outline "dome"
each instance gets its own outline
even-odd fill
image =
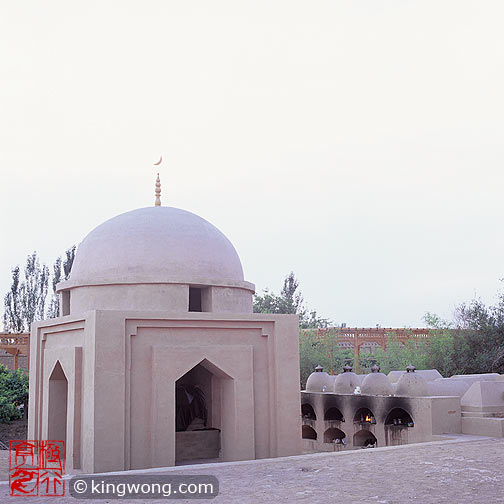
[[[336,376],[334,383],[334,393],[341,394],[353,394],[357,386],[361,387],[360,386],[360,379],[356,374],[352,372],[352,368],[347,360],[342,373]]]
[[[391,383],[388,378],[385,374],[379,372],[379,367],[375,365],[372,369],[372,372],[365,376],[361,386],[361,393],[365,395],[393,395],[393,388]]]
[[[333,392],[334,377],[325,372],[323,372],[323,368],[321,366],[317,366],[315,371],[308,378],[306,384],[306,392]]]
[[[360,385],[360,381],[355,373],[351,372],[344,372],[337,376],[334,382],[334,393],[341,394],[353,394],[356,387]]]
[[[154,206],[130,211],[108,220],[97,227],[86,236],[78,248],[70,277],[70,284],[75,285],[88,285],[120,283],[174,283],[241,286],[245,284],[241,262],[234,247],[224,234],[206,220],[188,211],[170,207]]]
[[[408,366],[407,372],[400,377],[397,383],[395,395],[400,396],[410,396],[414,397],[421,396],[428,396],[428,387],[427,382],[420,374],[415,372],[414,366]]]

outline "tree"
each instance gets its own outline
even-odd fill
[[[28,396],[28,383],[29,381],[27,373],[19,369],[15,371],[8,370],[6,366],[0,364],[0,423],[8,423],[13,420],[18,419],[22,417],[21,406],[23,410],[26,416],[26,411]]]
[[[56,291],[56,286],[62,279],[63,274],[66,281],[69,277],[75,256],[76,246],[74,245],[67,250],[65,259],[58,258],[53,265],[52,277],[48,267],[40,262],[36,252],[28,256],[26,262],[22,279],[19,265],[12,269],[12,279],[11,288],[4,298],[4,306],[3,323],[5,331],[15,333],[30,331],[33,321],[56,317],[59,315],[59,301]],[[49,304],[47,305],[48,288],[50,279],[52,288]]]
[[[4,299],[4,313],[3,322],[6,330],[12,332],[21,332],[29,330],[33,321],[44,318],[45,312],[45,303],[47,294],[49,275],[49,271],[46,265],[41,266],[38,258],[36,252],[28,256],[24,270],[24,280],[20,283],[20,269],[17,265],[12,271],[12,284],[9,292]]]
[[[59,316],[59,312],[60,306],[59,296],[56,291],[57,284],[61,281],[61,275],[62,261],[61,257],[58,257],[55,262],[53,266],[52,287],[52,294],[47,316],[50,318],[55,318]]]
[[[64,262],[61,257],[57,258],[53,266],[52,287],[52,293],[51,300],[47,315],[48,318],[55,318],[59,316],[60,304],[59,296],[56,292],[57,284],[64,279],[68,281],[75,256],[76,246],[74,245],[66,250]],[[64,274],[62,279],[62,273]]]
[[[386,374],[393,370],[404,370],[408,365],[412,364],[418,369],[426,369],[429,367],[428,344],[424,342],[419,342],[411,339],[403,343],[399,341],[395,335],[388,335],[387,340],[386,351],[380,347],[376,348],[371,355],[367,354],[366,356],[376,360],[380,367],[382,372]]]
[[[341,372],[344,364],[345,359],[353,357],[352,350],[342,348],[337,344],[338,340],[338,335],[337,331],[331,330],[326,332],[322,338],[312,330],[300,330],[300,334],[299,338],[300,344],[300,374],[301,390],[305,389],[307,380],[309,376],[314,370],[316,366],[321,365],[325,371],[330,373]]]
[[[75,256],[76,249],[76,245],[73,245],[73,246],[66,250],[66,257],[64,262],[63,263],[64,279],[68,281],[70,274],[73,264]]]
[[[23,332],[24,328],[24,324],[22,302],[22,297],[20,281],[20,270],[19,266],[12,269],[12,282],[11,287],[4,299],[4,309],[3,322],[5,330],[9,332],[18,333]]]
[[[45,306],[48,288],[49,274],[49,269],[45,264],[41,266],[36,251],[27,257],[24,273],[25,273],[25,279],[22,285],[22,295],[23,317],[25,324],[29,331],[34,320],[42,320],[45,316]]]
[[[504,293],[500,292],[498,296],[498,301],[495,305],[487,307],[480,299],[474,299],[469,303],[458,306],[455,313],[455,322],[457,330],[457,349],[456,354],[459,365],[467,373],[504,372]]]
[[[279,297],[267,289],[263,290],[263,295],[255,295],[253,308],[255,313],[293,314],[297,314],[299,318],[300,327],[305,328],[310,328],[327,327],[331,321],[318,316],[316,310],[309,311],[303,304],[303,298],[301,293],[298,289],[299,283],[292,271],[285,278]]]

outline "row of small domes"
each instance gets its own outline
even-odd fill
[[[351,366],[346,364],[342,373],[336,376],[332,376],[325,372],[321,366],[317,366],[316,370],[309,377],[307,381],[306,388],[306,392],[323,392],[341,394],[349,394],[360,393],[364,395],[386,395],[409,396],[424,396],[428,395],[428,390],[427,383],[423,377],[416,373],[414,366],[408,366],[405,373],[400,377],[394,390],[392,383],[386,375],[378,371],[381,369],[376,365],[373,366],[370,373],[365,376],[361,382],[361,377],[353,372]]]

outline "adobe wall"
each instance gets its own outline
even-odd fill
[[[81,317],[66,317],[34,324],[32,335],[31,357],[38,371],[30,375],[29,435],[31,439],[44,439],[47,434],[47,405],[49,373],[56,361],[60,361],[68,381],[67,469],[95,472],[174,465],[175,461],[175,381],[200,363],[213,375],[212,394],[219,411],[212,411],[213,427],[221,429],[222,460],[239,460],[300,454],[301,450],[301,433],[299,385],[298,324],[297,316],[211,314],[207,313],[189,313],[178,316],[165,312],[151,312],[92,311]]]

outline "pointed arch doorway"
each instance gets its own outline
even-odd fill
[[[234,408],[229,407],[234,401],[234,387],[232,378],[208,360],[204,359],[188,371],[175,382],[175,457],[176,463],[186,463],[190,461],[215,461],[221,459],[223,447],[225,449],[226,426],[232,419]]]
[[[53,369],[49,378],[48,395],[48,440],[60,440],[66,443],[67,435],[68,394],[68,379],[58,359]]]

